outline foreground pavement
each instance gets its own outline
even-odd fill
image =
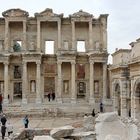
[[[29,117],[29,128],[47,128],[49,129],[66,125],[79,121],[83,120],[83,118],[82,117],[78,118],[73,118],[59,117],[61,118],[55,117],[51,118],[47,117],[46,118],[44,117],[40,118],[42,117],[38,118],[34,117]],[[14,133],[19,133],[24,129],[23,118],[11,117],[13,118],[7,118],[7,121],[11,121],[9,122],[13,125],[14,131]],[[0,140],[1,140],[1,132],[0,134]],[[7,137],[7,131],[6,133],[6,139]]]

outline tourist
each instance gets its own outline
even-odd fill
[[[6,126],[8,134],[8,138],[13,132],[13,127],[11,123],[9,121]]]
[[[94,118],[96,114],[95,113],[95,109],[93,109],[92,112],[91,116],[92,115]]]
[[[4,140],[6,131],[6,126],[4,125],[2,125],[1,128],[2,140]]]
[[[52,100],[55,100],[55,93],[54,92],[50,95],[52,95]]]
[[[7,120],[5,115],[3,114],[1,118],[1,121],[2,125],[5,125]]]
[[[2,106],[2,103],[0,103],[0,115],[3,111]]]
[[[48,92],[48,100],[50,103],[51,96],[50,92],[49,94]]]
[[[24,126],[26,128],[28,128],[29,120],[27,115],[26,115],[23,120]]]
[[[103,113],[103,103],[101,101],[100,106],[100,112]]]

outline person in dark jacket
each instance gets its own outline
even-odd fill
[[[6,131],[6,126],[4,125],[2,125],[1,128],[2,140],[4,140]]]
[[[26,115],[23,120],[24,126],[26,128],[28,128],[29,120],[27,115]]]
[[[3,114],[2,118],[1,116],[1,121],[2,125],[5,125],[7,120],[5,115]]]
[[[95,109],[93,109],[92,112],[91,116],[92,115],[94,118],[96,114],[95,113]]]
[[[100,106],[100,112],[103,113],[103,103],[101,101]]]

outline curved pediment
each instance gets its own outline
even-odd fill
[[[28,12],[25,11],[20,9],[10,9],[8,10],[7,10],[2,13],[3,17],[28,17],[29,16]]]
[[[61,15],[53,13],[53,10],[49,8],[46,8],[45,10],[39,13],[35,13],[36,18],[37,16],[42,17],[47,17],[45,16],[50,17],[63,17],[63,14],[59,14]]]
[[[89,12],[82,11],[84,10],[79,10],[78,12],[74,13],[71,15],[69,16],[71,17],[75,17],[73,18],[79,17],[77,18],[82,17],[93,17],[93,15],[88,13]]]

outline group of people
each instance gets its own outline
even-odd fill
[[[7,129],[8,137],[13,133],[13,127],[10,122],[9,120],[8,123],[5,115],[6,114],[2,114],[1,117],[1,129],[2,139],[6,138],[5,137],[6,131]]]
[[[52,99],[52,101],[55,100],[55,93],[53,91],[52,93],[48,93],[47,98],[48,96],[48,98],[49,103]]]

